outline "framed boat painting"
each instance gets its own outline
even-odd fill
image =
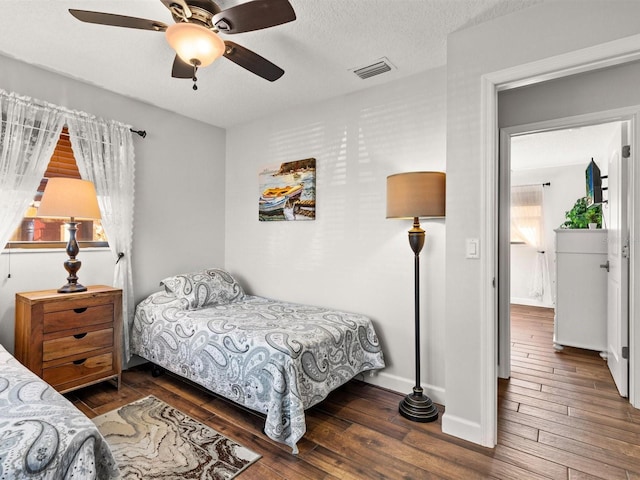
[[[259,174],[259,197],[258,208],[260,221],[306,221],[315,219],[316,185],[316,160],[311,158],[300,160],[292,161],[265,167]]]

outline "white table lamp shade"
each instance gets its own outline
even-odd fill
[[[95,187],[93,183],[89,181],[78,179],[56,177],[49,179],[45,188],[38,210],[38,216],[43,217],[67,217],[93,219],[97,219],[101,218]]]

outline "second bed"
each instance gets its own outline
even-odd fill
[[[241,405],[266,415],[265,432],[270,438],[288,445],[297,453],[296,444],[306,431],[304,411],[324,399],[332,391],[363,372],[385,367],[382,351],[371,320],[364,315],[246,295],[237,281],[224,270],[210,269],[198,272],[173,276],[162,281],[163,290],[152,294],[138,305],[131,334],[131,352]]]

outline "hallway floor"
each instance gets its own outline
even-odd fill
[[[599,356],[599,352],[566,347],[561,353],[553,349],[553,309],[511,305],[511,349],[512,375],[510,380],[499,380],[499,445],[512,450],[515,456],[525,452],[538,458],[535,465],[531,463],[531,456],[526,457],[528,469],[552,478],[587,479],[640,479],[640,411],[631,407],[626,398],[620,397],[604,360]]]

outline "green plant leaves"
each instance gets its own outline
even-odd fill
[[[588,207],[587,197],[582,197],[577,200],[571,210],[570,210],[565,213],[566,221],[559,227],[566,229],[573,229],[588,228],[588,223],[596,223],[598,228],[602,227],[602,204],[595,204]]]

